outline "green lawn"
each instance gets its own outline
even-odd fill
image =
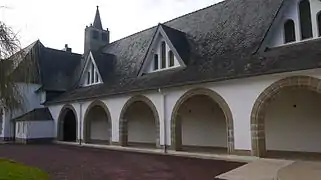
[[[31,167],[18,163],[9,160],[1,159],[0,160],[0,180],[49,180],[49,176],[44,172],[37,168]]]

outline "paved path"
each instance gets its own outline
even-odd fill
[[[10,145],[0,145],[0,157],[12,159],[26,164],[38,167],[49,173],[53,180],[146,180],[213,180],[215,176],[240,166],[244,164],[221,161],[195,159],[189,158],[155,155],[113,151],[81,147],[75,147],[63,145]]]
[[[317,180],[321,179],[321,162],[301,161],[296,161],[276,159],[261,159],[256,161],[255,161],[218,176],[219,178],[227,180]]]

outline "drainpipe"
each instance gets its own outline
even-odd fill
[[[166,124],[167,126],[166,119],[166,115],[165,100],[165,94],[161,89],[160,87],[158,90],[158,91],[162,96],[161,101],[163,113],[163,118],[164,134],[164,148],[163,148],[165,155],[167,152],[167,129]]]
[[[82,107],[83,103],[80,102],[80,109],[79,122],[80,126],[79,124],[79,132],[80,130],[79,135],[80,139],[79,140],[79,145],[82,145],[82,125],[83,127],[82,121],[83,123],[82,118]]]

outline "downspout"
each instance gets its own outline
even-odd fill
[[[160,87],[158,90],[158,91],[162,96],[161,100],[161,104],[163,113],[163,119],[164,133],[163,138],[164,136],[164,145],[163,149],[165,154],[167,153],[167,130],[166,115],[165,100],[165,94],[161,89]]]
[[[82,145],[82,137],[83,139],[82,134],[83,136],[82,129],[83,124],[82,121],[83,123],[82,118],[82,107],[83,103],[80,102],[80,110],[79,121],[80,125],[79,126],[79,132],[80,130],[79,134],[79,138],[80,136],[79,141],[79,145]]]

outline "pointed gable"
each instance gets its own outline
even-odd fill
[[[89,52],[86,58],[86,62],[82,73],[81,78],[80,85],[83,86],[88,86],[103,83],[103,81],[99,71],[96,63],[92,52]]]
[[[189,51],[187,40],[185,35],[186,34],[182,32],[161,24],[159,24],[153,37],[147,52],[144,59],[143,64],[139,73],[140,76],[144,73],[149,73],[169,69],[181,67],[185,67],[188,61]]]

